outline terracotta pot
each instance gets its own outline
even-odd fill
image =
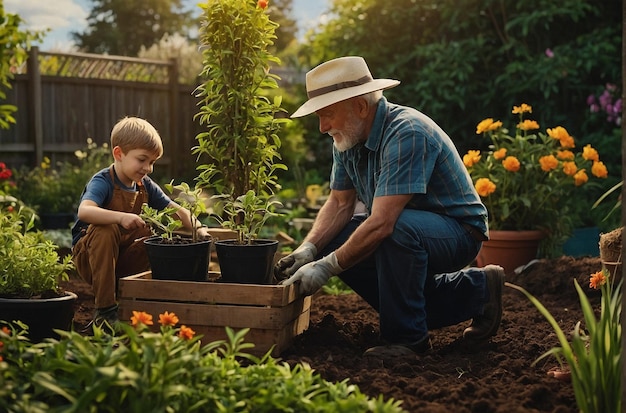
[[[515,269],[528,263],[537,257],[538,247],[540,242],[545,236],[541,230],[515,231],[490,230],[490,239],[484,243],[476,259],[478,266],[483,267],[488,264],[496,264],[503,267],[507,275],[512,275]]]

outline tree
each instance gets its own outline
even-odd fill
[[[145,0],[139,1],[117,0],[92,0],[93,7],[88,18],[88,27],[83,33],[77,32],[71,32],[72,36],[81,50],[92,53],[136,56],[142,46],[149,47],[160,40],[166,34],[173,35],[177,33],[187,36],[193,23],[192,11],[183,11],[183,0]]]

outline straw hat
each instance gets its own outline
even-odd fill
[[[396,87],[401,82],[391,79],[373,79],[365,60],[361,57],[351,56],[334,59],[323,63],[306,73],[306,87],[309,100],[302,105],[298,110],[291,115],[292,118],[301,117],[338,102],[375,91]]]

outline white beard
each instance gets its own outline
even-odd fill
[[[328,132],[329,135],[333,137],[335,148],[340,152],[344,152],[358,144],[361,140],[365,129],[365,124],[353,114],[351,113],[343,130],[338,130],[334,129]],[[336,135],[343,137],[341,143],[334,139]]]

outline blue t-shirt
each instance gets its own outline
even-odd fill
[[[114,190],[114,185],[110,173],[110,166],[101,170],[94,175],[87,184],[81,196],[80,202],[87,200],[93,201],[100,207],[105,208],[111,201]],[[141,180],[148,196],[148,204],[150,207],[160,211],[166,208],[170,204],[171,200],[164,192],[150,177],[146,176]],[[79,220],[77,220],[72,229],[72,245],[75,245],[85,232],[80,230],[87,228],[89,224]],[[124,191],[137,192],[136,183],[132,187],[128,187],[123,184],[114,172],[115,184]]]
[[[376,115],[367,141],[343,152],[333,147],[333,164],[331,174],[330,187],[334,190],[344,190],[355,189],[358,197],[370,211],[375,197],[393,195],[414,194],[406,208],[422,210],[452,217],[476,227],[487,237],[487,211],[477,192],[457,150],[449,136],[431,119],[415,109],[390,103],[383,96],[378,105]]]

